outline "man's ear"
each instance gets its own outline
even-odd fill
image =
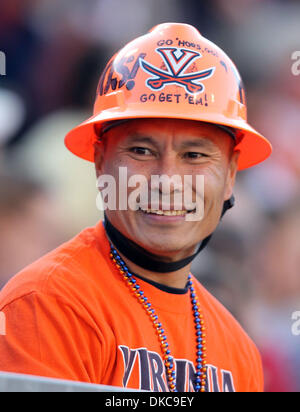
[[[101,171],[103,170],[104,152],[104,143],[102,139],[101,128],[98,124],[94,124],[94,130],[97,137],[97,139],[95,143],[94,144],[94,159],[96,172],[97,178],[104,173]]]
[[[95,167],[97,178],[101,175],[103,174],[104,158],[104,146],[103,141],[98,141],[94,143],[94,157]]]
[[[236,175],[238,170],[238,162],[240,154],[240,151],[236,150],[232,154],[228,170],[224,197],[224,201],[229,200],[233,194],[233,191],[236,179]]]

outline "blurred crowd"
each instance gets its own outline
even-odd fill
[[[193,271],[204,285],[235,315],[258,345],[263,357],[267,391],[300,391],[300,338],[292,334],[292,313],[300,309],[300,243],[298,239],[300,224],[300,149],[298,133],[300,129],[300,78],[292,74],[292,53],[300,48],[300,1],[284,0],[150,0],[146,2],[134,0],[7,0],[0,3],[0,50],[6,54],[6,75],[0,77],[0,288],[23,267],[102,218],[96,207],[96,182],[92,165],[73,156],[64,148],[63,139],[66,132],[91,114],[98,78],[107,60],[126,43],[161,22],[172,21],[194,24],[204,36],[215,42],[229,54],[236,63],[244,79],[248,96],[249,122],[272,142],[274,149],[272,157],[262,165],[240,173],[235,193],[236,205],[224,218],[209,247],[195,261]]]

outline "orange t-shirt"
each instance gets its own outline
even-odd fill
[[[86,229],[73,239],[26,268],[12,279],[0,293],[0,309],[6,317],[6,336],[0,336],[0,370],[93,383],[156,391],[167,391],[167,387],[161,350],[157,334],[149,317],[129,288],[109,257],[110,247],[102,222],[95,227]],[[263,391],[263,378],[260,356],[254,344],[231,315],[195,278],[195,286],[205,321],[207,339],[208,391],[229,391],[250,392]],[[193,376],[195,371],[196,339],[193,315],[189,293],[177,294],[162,290],[140,278],[138,282],[154,308],[165,331],[172,355],[175,359],[177,391],[193,391]]]

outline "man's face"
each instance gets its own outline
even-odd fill
[[[95,160],[97,176],[106,175],[112,175],[117,183],[117,206],[119,202],[118,192],[119,178],[119,167],[127,168],[128,179],[135,175],[143,175],[148,183],[149,204],[138,210],[107,210],[106,214],[111,223],[124,235],[149,252],[158,256],[165,261],[179,260],[192,254],[199,243],[214,231],[220,220],[224,201],[231,197],[237,168],[238,152],[233,151],[234,143],[229,134],[215,126],[195,121],[172,119],[135,119],[114,127],[104,134],[104,142],[95,144]],[[170,211],[174,212],[178,207],[175,195],[179,191],[184,199],[184,190],[191,190],[192,200],[200,199],[196,176],[204,176],[204,196],[200,196],[204,204],[204,218],[194,221],[188,221],[186,217],[186,210],[175,216],[168,212],[163,214],[149,213],[151,208],[150,201],[154,191],[159,191],[160,199],[159,210],[164,209],[164,190],[161,186],[150,189],[153,176],[167,175],[169,178],[178,175],[183,183],[188,175],[191,183],[189,187],[182,185],[181,190],[176,183],[170,185]],[[128,187],[128,197],[137,187]],[[182,209],[186,208],[182,200]]]

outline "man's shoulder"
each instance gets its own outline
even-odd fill
[[[73,238],[31,264],[22,270],[10,280],[0,293],[0,309],[7,305],[13,301],[33,293],[38,293],[46,295],[59,296],[70,295],[75,291],[80,290],[84,284],[89,284],[89,278],[93,279],[93,268],[99,264],[103,266],[104,260],[102,251],[103,247],[103,235],[102,225],[100,222],[97,226],[90,228],[84,230]]]

